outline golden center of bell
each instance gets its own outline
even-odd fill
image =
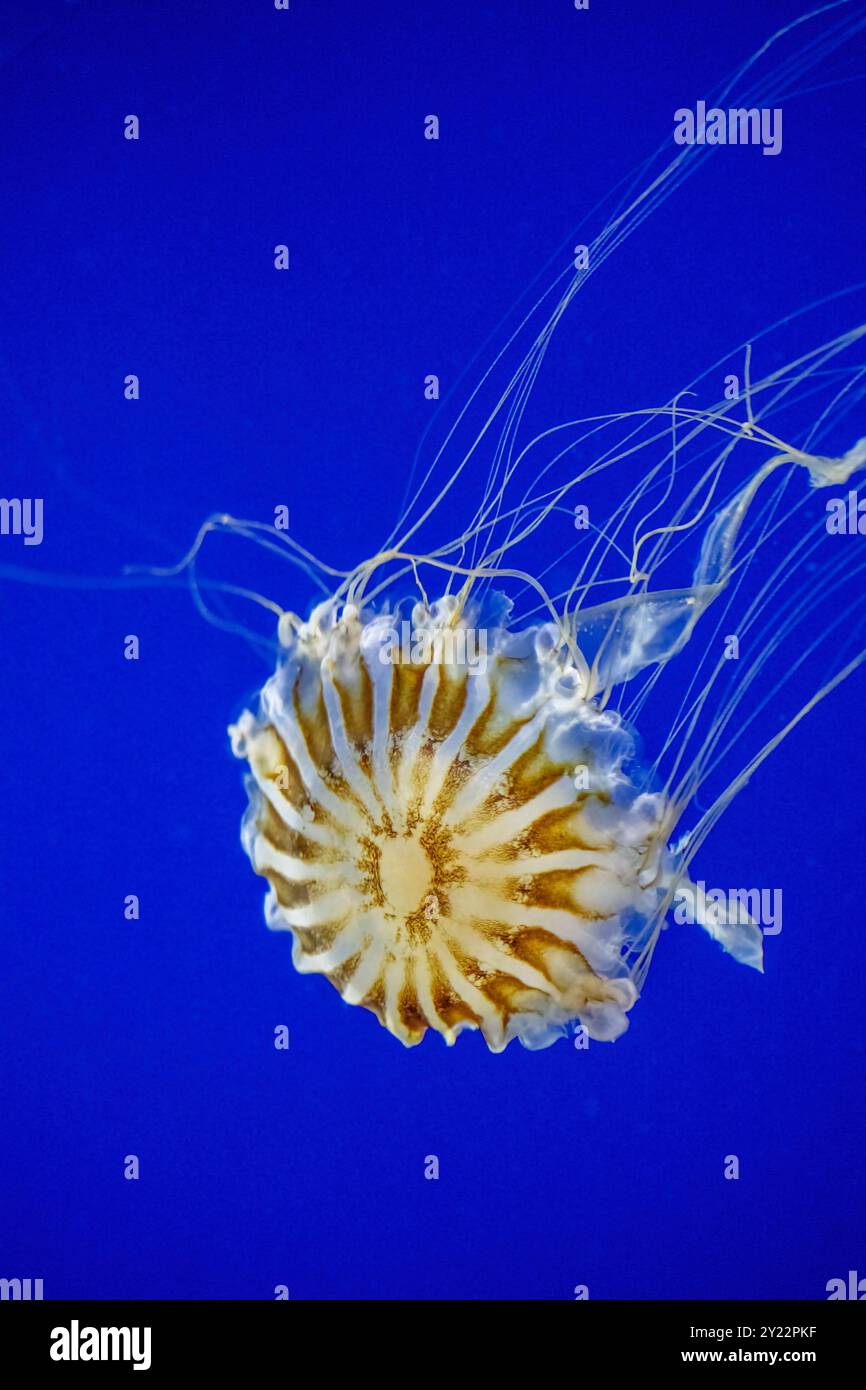
[[[401,917],[406,917],[424,908],[425,901],[431,896],[433,885],[433,867],[427,852],[415,835],[402,835],[389,838],[380,843],[379,876],[386,909]]]

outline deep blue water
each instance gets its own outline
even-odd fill
[[[698,865],[708,882],[781,885],[786,912],[763,977],[734,965],[696,928],[666,932],[627,1033],[617,1044],[490,1055],[477,1035],[406,1051],[365,1012],[345,1006],[324,980],[293,973],[287,939],[265,930],[262,881],[252,875],[237,834],[246,795],[224,731],[268,673],[250,645],[203,622],[185,587],[74,587],[68,576],[117,578],[127,564],[177,561],[211,511],[268,519],[285,502],[295,538],[343,566],[370,554],[397,516],[412,456],[433,409],[420,384],[433,371],[449,386],[589,208],[671,132],[673,110],[701,98],[802,7],[770,0],[736,9],[686,0],[573,9],[568,0],[293,2],[284,14],[264,0],[21,4],[1,4],[0,418],[3,496],[43,496],[46,534],[39,548],[0,536],[0,564],[68,578],[49,586],[3,581],[0,1005],[0,1277],[43,1277],[46,1297],[264,1298],[284,1283],[294,1298],[569,1298],[584,1283],[593,1298],[824,1297],[827,1280],[865,1266],[863,988],[864,673],[854,676],[793,733],[723,819]],[[786,107],[782,155],[721,149],[629,240],[580,301],[540,397],[553,418],[662,401],[731,347],[797,307],[863,279],[866,149],[863,81],[819,89]],[[259,557],[240,541],[215,541],[211,573],[253,584]],[[791,340],[791,355],[855,323],[856,306],[830,305]],[[290,606],[309,597],[292,570],[268,567],[264,590]],[[866,74],[863,35],[823,73],[826,80]],[[273,246],[290,245],[290,271],[274,272]],[[122,379],[140,375],[141,400],[123,400]],[[441,116],[440,141],[421,138],[429,112]],[[140,635],[141,660],[122,659],[127,633]],[[128,893],[141,896],[141,921],[123,920]],[[140,141],[122,138],[127,113],[140,115]],[[139,1155],[140,1180],[123,1179],[127,1154]],[[290,1050],[273,1049],[276,1025],[290,1028]],[[740,1157],[740,1180],[723,1179],[728,1154]],[[423,1178],[428,1154],[439,1156],[440,1180]],[[849,419],[850,441],[866,431],[863,412]]]

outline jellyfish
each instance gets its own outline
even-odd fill
[[[474,388],[425,472],[413,467],[399,520],[379,550],[349,569],[337,569],[274,528],[225,516],[209,518],[183,565],[192,567],[206,533],[229,530],[284,556],[314,579],[321,593],[305,617],[278,605],[276,663],[257,700],[230,728],[231,747],[248,768],[242,842],[256,873],[266,879],[266,924],[291,936],[294,969],[324,976],[348,1004],[363,1006],[403,1045],[416,1046],[430,1030],[452,1045],[463,1030],[478,1031],[494,1053],[514,1039],[537,1050],[579,1026],[594,1040],[621,1037],[676,899],[733,959],[761,971],[764,936],[756,919],[707,901],[692,877],[693,862],[722,814],[792,729],[862,663],[863,560],[854,548],[829,544],[822,497],[845,489],[866,464],[866,438],[844,433],[864,394],[863,323],[757,377],[755,362],[776,359],[810,311],[800,310],[748,340],[658,406],[578,417],[529,432],[524,427],[538,375],[560,322],[589,277],[711,150],[661,148],[613,208],[579,266],[562,268],[529,308]],[[864,24],[833,17],[833,25],[762,78],[762,100],[791,99],[805,71]],[[755,100],[753,58],[713,99]],[[732,399],[717,390],[727,363],[746,384]],[[832,596],[833,620],[814,618]],[[653,725],[653,746],[640,733],[646,719]]]
[[[770,455],[721,507],[690,504],[708,518],[691,583],[678,588],[652,588],[666,546],[688,519],[640,532],[624,593],[599,603],[559,602],[545,592],[543,621],[516,625],[508,598],[495,587],[509,543],[470,566],[446,560],[458,543],[450,542],[435,559],[396,546],[364,565],[304,622],[289,612],[279,619],[280,656],[254,713],[247,709],[231,730],[233,751],[248,762],[250,799],[241,837],[255,869],[267,882],[267,925],[292,933],[295,969],[325,975],[347,1002],[367,1008],[403,1044],[416,1045],[430,1028],[452,1044],[463,1029],[478,1029],[493,1052],[517,1037],[527,1048],[545,1047],[577,1022],[592,1039],[613,1040],[623,1032],[673,893],[691,895],[698,922],[737,960],[761,969],[761,926],[701,903],[687,871],[700,843],[723,809],[787,731],[781,731],[755,754],[682,840],[675,834],[742,694],[738,686],[722,703],[686,768],[679,757],[662,785],[636,757],[636,733],[611,698],[639,676],[684,654],[701,618],[733,588],[744,558],[741,537],[759,490],[784,469],[801,468],[814,489],[845,482],[866,463],[866,437],[836,460],[792,448],[778,449],[757,418],[744,436]],[[381,564],[445,567],[457,589],[404,607],[367,601],[364,593]],[[718,661],[682,716],[687,727],[706,704],[722,671]],[[865,657],[862,651],[809,700],[810,707]],[[711,489],[720,463],[715,456],[699,487]],[[640,550],[654,539],[654,559],[640,569]],[[727,420],[719,411],[702,428]]]

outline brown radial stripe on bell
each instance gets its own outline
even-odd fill
[[[531,716],[521,719],[510,719],[500,724],[496,690],[491,688],[490,698],[487,704],[468,732],[465,744],[466,750],[470,755],[487,758],[495,756],[509,743],[530,720]]]
[[[363,952],[359,950],[326,976],[330,983],[342,994],[361,963]]]
[[[392,666],[392,682],[390,698],[389,721],[392,734],[399,736],[404,734],[417,723],[421,690],[427,667],[397,663]]]
[[[552,869],[537,873],[529,872],[522,877],[509,880],[504,889],[513,900],[527,906],[563,911],[592,920],[603,920],[605,914],[579,906],[580,877],[595,868],[592,864],[571,869]]]
[[[431,995],[437,1014],[447,1027],[452,1028],[460,1022],[468,1022],[480,1027],[481,1019],[468,1004],[459,997],[443,973],[436,959],[428,955],[431,979]]]
[[[374,1013],[381,1023],[385,1026],[386,1018],[386,1001],[384,977],[381,973],[376,979],[370,989],[361,1001],[361,1005]]]
[[[433,700],[428,723],[430,735],[436,741],[443,741],[455,728],[466,705],[469,683],[467,675],[451,676],[446,667],[439,667],[438,685]]]
[[[540,733],[534,743],[519,756],[510,767],[508,776],[509,800],[513,806],[518,807],[535,798],[563,776],[565,769],[563,765],[552,762],[544,748],[544,734]]]
[[[293,932],[303,953],[310,955],[316,955],[331,950],[337,939],[350,920],[351,916],[347,915],[338,920],[309,927],[293,927]]]
[[[539,971],[556,987],[556,982],[547,964],[547,956],[550,951],[563,952],[574,957],[576,963],[582,967],[582,972],[590,975],[594,974],[587,960],[574,944],[543,928],[525,927],[515,932],[511,943],[513,953],[516,957]]]
[[[398,1011],[400,1019],[407,1031],[415,1038],[420,1039],[424,1034],[428,1026],[428,1022],[421,1009],[414,983],[414,973],[411,963],[407,969],[406,980],[398,997]]]
[[[333,744],[329,719],[321,683],[318,687],[314,713],[305,712],[301,705],[296,682],[294,690],[294,713],[298,728],[302,736],[312,763],[325,786],[341,800],[351,805],[364,821],[373,825],[369,810],[345,778]],[[334,824],[334,818],[328,813],[322,813]]]
[[[261,876],[265,877],[275,894],[278,902],[281,907],[289,910],[309,905],[314,895],[311,891],[312,886],[308,881],[289,880],[269,866],[256,870]]]
[[[487,976],[481,991],[497,1010],[505,1023],[515,1013],[524,1012],[533,1001],[543,1002],[545,996],[540,990],[534,989],[514,976],[502,971],[496,971]]]
[[[587,799],[587,793],[578,793],[577,803],[554,809],[540,816],[525,829],[519,838],[523,847],[531,854],[546,854],[574,848],[586,850],[597,848],[613,848],[612,842],[607,838],[600,843],[588,843],[581,822],[581,808]]]
[[[306,789],[298,768],[282,738],[274,726],[270,724],[259,731],[251,745],[249,754],[251,765],[260,776],[275,783],[282,796],[295,808],[306,801]]]
[[[374,708],[373,686],[366,664],[358,660],[355,670],[353,687],[349,688],[333,677],[332,682],[339,699],[343,722],[348,740],[358,753],[363,765],[366,759],[365,771],[369,775],[369,757],[367,751],[373,740]]]
[[[312,709],[305,707],[300,700],[299,681],[296,680],[292,690],[292,705],[295,722],[304,740],[311,762],[321,774],[332,767],[336,761],[323,689],[320,680],[316,684],[316,695],[314,704]]]
[[[441,787],[435,798],[432,812],[434,817],[442,818],[462,788],[481,765],[482,759],[468,759],[459,753],[449,765]],[[418,778],[422,786],[426,778]]]
[[[279,852],[303,862],[332,863],[341,862],[344,856],[338,847],[310,839],[286,823],[269,800],[262,797],[256,824],[262,838]]]

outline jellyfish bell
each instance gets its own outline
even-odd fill
[[[474,675],[454,664],[383,661],[387,627],[380,615],[326,607],[289,639],[255,716],[247,711],[231,730],[234,752],[249,761],[251,799],[242,837],[255,869],[269,881],[266,914],[269,926],[292,931],[295,968],[325,974],[348,1002],[365,1005],[401,1042],[414,1045],[430,1027],[452,1044],[463,1028],[477,1028],[496,1052],[517,1036],[528,1046],[543,1046],[579,1017],[594,1037],[618,1037],[638,993],[622,956],[657,905],[658,828],[664,809],[660,800],[637,791],[625,771],[634,743],[622,720],[585,700],[582,680],[550,624],[513,632],[503,625],[487,628],[487,669]],[[426,632],[432,648],[453,629],[455,607],[445,599],[413,614],[413,633]],[[590,787],[578,794],[572,772],[577,763],[590,768]],[[458,621],[476,625],[485,619],[467,603]]]

